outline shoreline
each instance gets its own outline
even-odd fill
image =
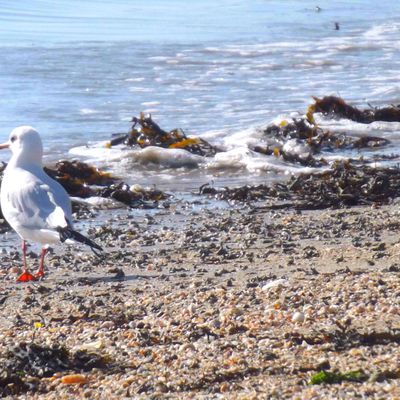
[[[293,210],[266,211],[260,201],[250,206],[243,204],[221,209],[209,209],[206,204],[197,210],[179,203],[168,210],[144,210],[129,216],[129,211],[117,211],[118,219],[89,229],[90,237],[102,243],[109,253],[105,261],[98,260],[90,253],[74,247],[61,247],[47,258],[48,274],[45,281],[23,285],[14,283],[16,254],[3,254],[1,353],[2,365],[8,366],[9,384],[0,385],[0,394],[11,389],[13,398],[23,398],[27,394],[45,399],[68,397],[83,398],[213,398],[254,399],[262,397],[281,398],[326,398],[351,397],[356,394],[388,398],[399,396],[398,378],[400,311],[397,300],[400,245],[398,234],[400,213],[396,205],[301,212]],[[310,377],[323,370],[339,373],[361,370],[365,376],[364,381],[309,386]],[[68,352],[68,360],[50,363],[42,348]],[[29,343],[32,359],[21,359],[14,347]],[[77,384],[64,383],[69,374],[79,374]],[[41,368],[32,369],[33,358]],[[38,263],[32,255],[28,263]],[[40,351],[31,346],[42,346]]]

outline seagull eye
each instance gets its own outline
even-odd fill
[[[12,136],[10,139],[11,142],[15,142],[16,138],[16,136]]]

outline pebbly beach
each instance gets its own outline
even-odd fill
[[[16,251],[2,255],[1,336],[1,393],[3,397],[52,399],[69,398],[113,399],[130,398],[217,398],[244,399],[273,398],[325,399],[366,397],[375,398],[398,398],[399,327],[398,282],[400,241],[398,235],[399,213],[397,204],[308,211],[290,210],[267,210],[264,201],[210,207],[210,199],[201,199],[196,211],[184,201],[166,210],[142,210],[133,217],[130,211],[116,210],[110,219],[88,229],[88,233],[107,249],[107,257],[100,260],[91,254],[72,247],[50,254],[47,261],[49,275],[46,280],[21,285],[14,283]],[[80,215],[82,225],[89,219],[105,219],[104,210]],[[37,255],[31,251],[29,263],[38,263]]]

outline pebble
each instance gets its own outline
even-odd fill
[[[115,325],[113,321],[104,321],[100,326],[101,329],[111,329],[115,327]]]
[[[69,375],[66,375],[61,378],[61,383],[66,385],[81,384],[87,383],[88,380],[87,377],[81,374],[73,374]]]
[[[301,312],[297,311],[299,312],[295,312],[292,317],[292,321],[298,323],[303,323],[305,319],[305,316],[303,312]]]
[[[13,274],[17,274],[20,273],[20,268],[16,266],[14,266],[10,268],[10,272]]]
[[[284,279],[278,279],[269,282],[263,285],[261,289],[264,291],[268,291],[273,288],[279,288],[284,287],[289,285],[289,284],[288,280]]]

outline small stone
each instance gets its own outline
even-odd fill
[[[20,268],[15,266],[11,268],[10,271],[10,272],[14,274],[18,274],[20,272]]]
[[[179,352],[193,351],[195,350],[195,346],[191,343],[186,343],[182,344],[179,348]]]
[[[285,279],[278,279],[269,282],[264,285],[263,285],[261,289],[264,291],[267,291],[273,288],[280,287],[288,286],[288,281]]]
[[[97,340],[97,341],[86,343],[79,345],[74,346],[73,349],[77,351],[93,351],[104,348],[104,344],[102,340]]]
[[[194,314],[196,310],[196,306],[192,303],[188,306],[188,309],[189,313],[193,315]]]
[[[228,391],[229,389],[229,384],[225,382],[221,384],[219,389],[221,393],[224,393]]]
[[[110,329],[114,328],[115,325],[113,321],[104,321],[100,326],[100,328],[105,329]]]
[[[87,377],[81,374],[72,374],[70,375],[66,375],[61,378],[61,383],[66,384],[64,385],[81,384],[87,383]]]
[[[305,316],[303,312],[295,312],[292,317],[292,321],[298,323],[303,323],[305,319]]]

